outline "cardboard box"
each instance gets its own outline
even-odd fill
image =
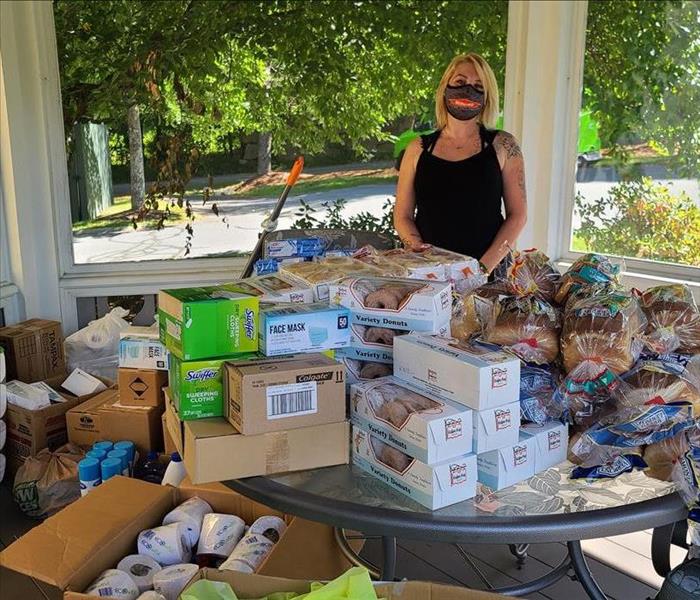
[[[346,421],[345,372],[341,364],[320,353],[283,358],[230,362],[225,363],[225,394],[227,401],[226,418],[243,435],[253,435],[316,425]]]
[[[247,358],[256,359],[259,355],[252,354],[191,361],[182,361],[174,355],[170,355],[169,377],[169,391],[180,417],[184,420],[223,416],[225,412],[224,386],[223,382],[224,376],[223,363],[233,358],[240,360]]]
[[[408,334],[394,339],[394,374],[410,384],[442,398],[463,404],[475,410],[490,408],[519,401],[520,359],[503,351],[497,346],[478,343],[467,344],[453,339],[426,335]]]
[[[554,421],[540,425],[529,423],[522,426],[521,430],[524,434],[532,436],[536,440],[535,459],[535,474],[564,462],[567,458],[568,440],[569,440],[568,429],[568,425],[558,421]]]
[[[477,471],[476,455],[468,454],[432,465],[428,465],[384,443],[380,439],[353,425],[352,434],[352,460],[354,465],[383,481],[399,492],[411,498],[420,504],[434,510],[472,498],[476,494]]]
[[[272,273],[266,275],[251,277],[233,282],[229,285],[234,286],[242,292],[259,298],[260,302],[289,303],[313,303],[313,293],[311,289],[308,285],[304,285],[276,273]]]
[[[344,278],[330,285],[329,299],[331,303],[350,308],[352,322],[362,325],[395,329],[437,333],[451,319],[452,295],[452,286],[448,283],[418,281],[412,279],[370,277]],[[373,308],[366,305],[365,301],[370,292],[381,289],[400,288],[405,295],[396,309]]]
[[[381,351],[393,354],[393,339],[388,339],[384,337],[379,338],[375,341],[370,334],[373,328],[353,323],[350,327],[350,342],[349,346],[352,348],[369,351]],[[395,336],[409,333],[409,331],[399,330],[393,330]]]
[[[346,390],[349,394],[351,384],[368,382],[380,377],[392,375],[393,369],[393,363],[366,361],[343,357],[336,357],[335,359],[345,367],[346,377]]]
[[[276,306],[262,308],[260,312],[260,351],[267,356],[276,356],[301,352],[314,352],[345,347],[349,344],[350,338],[349,321],[351,313],[345,308],[316,303],[280,307]]]
[[[208,287],[161,290],[158,295],[160,339],[169,351],[182,360],[194,360],[204,358],[220,357],[240,353],[255,352],[258,348],[258,335],[257,326],[259,301],[257,297],[244,294],[226,285]]]
[[[352,423],[359,428],[369,432],[384,442],[427,464],[434,464],[472,452],[472,411],[460,405],[455,405],[431,396],[416,393],[395,377],[389,376],[351,386],[350,407]],[[405,398],[409,400],[417,398],[426,405],[425,409],[409,413],[400,405],[400,414],[390,414],[386,411],[387,403],[395,399]],[[405,420],[399,423],[397,418],[405,415]]]
[[[118,383],[119,387],[120,403],[125,406],[151,406],[156,407],[162,405],[163,401],[163,395],[162,390],[168,383],[168,375],[166,371],[158,370],[154,370],[119,368],[118,373]]]
[[[166,391],[166,423],[170,434],[183,459],[189,477],[196,484],[242,478],[345,464],[349,463],[349,426],[347,422],[328,424],[252,436],[239,434],[223,417],[181,422]]]
[[[35,578],[64,591],[64,600],[77,600],[89,597],[81,593],[101,572],[116,565],[122,557],[136,552],[136,540],[140,531],[160,524],[165,514],[186,499],[196,495],[207,501],[216,512],[236,514],[249,523],[261,516],[273,514],[284,517],[288,526],[270,554],[257,571],[262,574],[278,574],[290,576],[295,573],[308,573],[311,578],[325,579],[337,577],[345,566],[333,538],[333,528],[282,514],[227,489],[213,488],[174,488],[116,476],[37,526],[0,553],[0,565]]]
[[[141,335],[136,335],[121,337],[119,345],[119,366],[123,368],[148,369],[154,369],[167,371],[168,367],[168,352],[164,345],[160,342],[158,331],[156,331],[154,337],[145,337]]]
[[[30,383],[51,378],[62,375],[66,369],[61,322],[42,319],[31,319],[12,326],[0,328],[0,345],[4,350],[6,365],[6,380],[17,379],[26,383]]]
[[[519,439],[520,417],[520,402],[516,402],[498,407],[473,412],[473,452],[479,454],[512,445],[517,443]]]
[[[241,600],[255,599],[279,592],[292,592],[298,594],[304,594],[309,592],[311,588],[311,580],[303,581],[298,579],[303,573],[298,572],[293,574],[297,579],[284,579],[276,577],[268,577],[258,574],[250,574],[222,571],[207,568],[201,570],[194,576],[189,585],[201,579],[229,583],[237,597]],[[377,597],[386,600],[502,600],[508,597],[487,592],[420,581],[403,581],[395,583],[374,583]],[[325,581],[330,578],[318,578]]]
[[[71,409],[66,414],[69,441],[84,447],[90,446],[100,440],[132,440],[142,456],[153,450],[160,451],[163,447],[161,417],[163,413],[163,406],[155,407],[151,406],[145,407],[124,406],[119,400],[119,390],[110,389]]]
[[[7,434],[6,445],[3,451],[7,458],[7,466],[8,472],[14,472],[23,464],[27,457],[34,456],[43,448],[55,449],[68,442],[68,435],[66,423],[66,413],[71,409],[90,399],[93,395],[76,397],[59,386],[67,378],[64,374],[50,379],[45,382],[61,394],[65,401],[61,403],[57,403],[37,411],[28,410],[12,404],[7,404],[7,411],[4,418],[7,426]],[[107,379],[102,381],[107,385],[112,385]]]
[[[178,449],[173,440],[168,429],[167,424],[166,414],[164,413],[161,418],[162,422],[162,427],[164,446],[164,454],[168,456],[175,452],[178,452]]]
[[[378,362],[393,365],[393,348],[385,348],[367,349],[359,347],[351,347],[340,348],[335,351],[335,356],[338,360],[345,358],[361,361]]]
[[[477,459],[478,467],[478,480],[494,491],[500,490],[513,485],[531,477],[535,474],[536,441],[532,436],[521,434],[517,444],[478,455]]]

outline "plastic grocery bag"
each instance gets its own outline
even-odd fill
[[[78,463],[84,456],[80,448],[72,444],[67,444],[52,452],[47,449],[40,451],[36,457],[28,457],[15,476],[13,491],[13,496],[22,511],[30,517],[44,518],[56,512],[80,497],[80,488],[78,476]]]
[[[84,328],[67,337],[65,341],[65,349],[69,370],[80,368],[93,375],[115,380],[117,376],[120,332],[129,327],[129,323],[122,318],[129,314],[128,310],[121,307],[116,307],[104,316],[91,322]]]

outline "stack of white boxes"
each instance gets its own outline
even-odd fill
[[[394,348],[394,375],[409,385],[434,396],[472,409],[473,436],[473,452],[477,455],[478,481],[495,491],[513,485],[537,473],[566,459],[567,427],[557,422],[540,427],[532,426],[520,427],[520,361],[496,346],[477,343],[466,345],[453,340],[429,336],[412,334],[396,338]]]

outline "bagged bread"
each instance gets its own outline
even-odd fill
[[[538,364],[545,364],[553,362],[559,354],[560,312],[550,304],[534,296],[520,298],[512,297],[504,297],[494,304],[492,316],[484,332],[485,341],[508,348],[526,362]]]
[[[606,284],[619,285],[619,276],[621,269],[621,265],[615,264],[607,256],[592,254],[587,254],[576,260],[561,278],[560,285],[554,296],[554,300],[559,304],[564,304],[569,294],[579,289],[595,284]]]
[[[550,303],[553,301],[561,280],[561,275],[547,255],[535,248],[522,251],[514,251],[511,260],[501,276],[505,278],[503,282],[509,294],[518,297],[534,296]]]
[[[598,293],[588,296],[579,297],[575,302],[567,302],[561,338],[561,350],[565,371],[570,372],[582,362],[589,360],[603,363],[615,373],[620,374],[630,369],[641,352],[642,343],[637,339],[646,325],[646,319],[635,296],[627,292],[605,289]]]
[[[522,419],[540,425],[552,420],[565,419],[565,410],[563,405],[559,403],[555,393],[558,383],[558,373],[555,367],[545,366],[538,366],[523,364],[520,370],[520,392],[519,396]]]
[[[700,415],[700,378],[698,374],[700,357],[694,359],[688,356],[668,354],[664,355],[644,355],[633,368],[621,377],[629,389],[625,392],[624,399],[627,405],[632,406],[683,403],[692,406],[696,414]]]
[[[691,290],[685,285],[677,284],[659,286],[648,289],[641,294],[640,302],[648,321],[643,338],[645,343],[652,351],[660,353],[678,352],[691,354],[700,353],[700,313],[694,300]]]
[[[687,437],[684,431],[677,435],[647,446],[644,448],[643,457],[648,467],[646,474],[650,477],[665,481],[672,481],[674,467],[683,457],[689,448]]]
[[[481,297],[474,293],[463,294],[454,292],[453,296],[452,313],[450,323],[451,337],[455,338],[462,341],[468,341],[473,338],[481,335],[482,331],[490,316],[493,309],[493,301]]]

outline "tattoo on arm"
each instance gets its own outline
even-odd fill
[[[522,153],[520,148],[517,142],[511,134],[503,133],[499,135],[501,146],[505,152],[507,160],[518,157],[522,157]]]
[[[526,192],[525,175],[524,168],[521,167],[518,171],[518,175],[517,180],[518,186],[522,193],[526,202]]]

